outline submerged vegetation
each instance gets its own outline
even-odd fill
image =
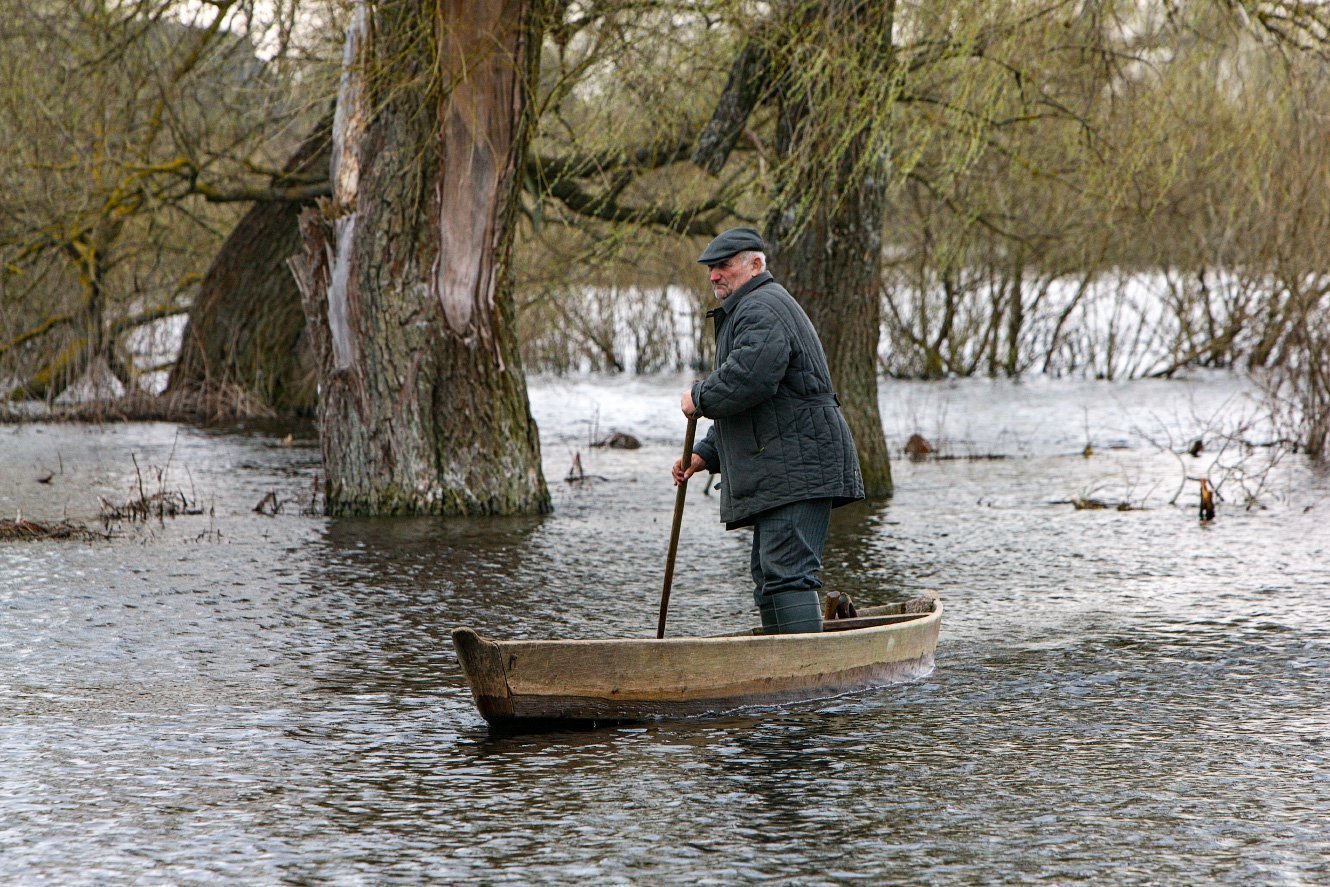
[[[840,0],[632,2],[534,4],[545,20],[538,82],[530,84],[536,128],[522,174],[513,274],[520,356],[527,372],[656,372],[708,365],[710,295],[693,260],[705,238],[728,224],[757,224],[778,240],[774,267],[829,316],[865,287],[878,316],[877,372],[900,377],[1087,375],[1109,379],[1172,375],[1195,366],[1249,373],[1267,393],[1267,408],[1290,445],[1323,459],[1330,455],[1330,60],[1330,7],[1262,0],[887,3]],[[243,207],[310,202],[332,192],[325,174],[292,161],[326,126],[342,54],[344,4],[314,0],[196,4],[173,0],[9,4],[0,52],[0,128],[10,149],[0,161],[8,208],[0,222],[0,378],[9,399],[57,403],[93,370],[114,382],[94,391],[159,390],[185,311],[255,286],[235,270],[260,267],[244,244]],[[217,384],[172,392],[198,416],[306,412],[314,395],[307,337],[282,318],[299,317],[299,296],[276,262],[260,317],[189,349],[190,376]],[[875,254],[832,258],[812,276],[802,237],[830,255],[853,231]],[[855,282],[849,265],[875,269],[869,284]]]

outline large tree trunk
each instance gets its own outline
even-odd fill
[[[805,307],[820,333],[846,418],[855,439],[868,497],[881,497],[893,494],[890,460],[878,405],[876,367],[881,318],[880,285],[885,176],[881,158],[872,156],[868,134],[881,121],[864,118],[851,107],[856,96],[854,76],[890,82],[895,0],[787,0],[749,41],[731,67],[729,80],[693,155],[694,162],[712,173],[720,171],[757,105],[772,101],[779,103],[777,151],[781,161],[778,186],[765,231],[777,277]],[[820,64],[808,61],[820,53]]]
[[[779,63],[788,69],[778,80],[779,113],[776,148],[785,165],[766,229],[776,275],[808,312],[822,339],[845,416],[857,444],[867,496],[886,497],[893,493],[890,459],[878,404],[877,353],[881,320],[881,263],[886,175],[882,158],[870,154],[868,130],[875,122],[855,119],[853,81],[805,74],[806,55],[832,48],[846,60],[840,70],[867,77],[889,77],[892,63],[891,39],[895,0],[829,0],[795,5],[804,23],[787,25],[790,36]],[[803,41],[816,34],[815,45]]]
[[[293,262],[318,363],[320,424],[328,513],[512,514],[548,511],[549,496],[540,467],[539,445],[516,345],[510,262],[521,165],[531,130],[527,91],[535,76],[543,20],[529,0],[386,0],[358,4],[347,40],[346,63],[334,127],[333,201],[301,216],[306,251]]]
[[[868,498],[891,496],[893,492],[891,468],[878,401],[877,352],[881,322],[881,221],[884,204],[880,181],[868,180],[851,184],[842,198],[819,202],[789,241],[785,241],[777,212],[767,227],[775,275],[807,311],[819,334],[827,354],[831,376],[856,445]]]
[[[168,400],[184,397],[207,415],[222,416],[234,411],[288,415],[314,415],[317,397],[313,358],[305,331],[305,317],[296,283],[287,263],[303,246],[298,220],[304,204],[292,201],[257,202],[238,223],[207,270],[185,328],[180,352],[163,396]],[[332,118],[330,114],[313,130],[286,165],[285,172],[300,176],[327,172],[331,156]]]

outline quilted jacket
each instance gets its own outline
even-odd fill
[[[865,497],[855,446],[834,392],[823,348],[810,320],[794,298],[765,271],[741,287],[707,315],[714,320],[716,339],[716,370],[703,381],[695,383],[690,394],[699,413],[715,422],[694,451],[722,476],[720,517],[731,528],[746,526],[758,512],[793,502],[829,496],[836,507]]]

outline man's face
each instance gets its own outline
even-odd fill
[[[755,276],[759,258],[750,254],[745,260],[743,253],[709,266],[709,280],[716,298],[723,301]]]

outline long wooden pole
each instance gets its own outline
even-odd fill
[[[686,476],[677,487],[676,498],[662,594],[660,605],[657,632],[657,638],[661,640],[664,636],[667,612],[680,534],[683,510],[686,498],[688,480]],[[697,420],[695,416],[688,418],[687,428],[684,443],[682,464],[686,471],[691,464]]]

